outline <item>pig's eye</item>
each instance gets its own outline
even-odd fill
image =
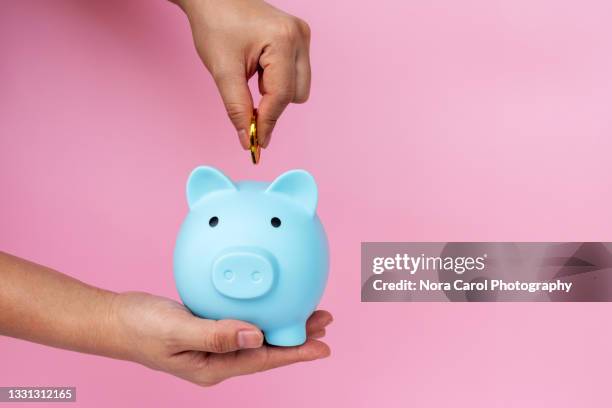
[[[209,225],[210,227],[214,227],[218,225],[219,220],[218,217],[214,216],[209,220]]]
[[[271,220],[271,225],[275,228],[276,228],[280,227],[281,223],[281,220],[279,218],[275,217],[274,216]]]

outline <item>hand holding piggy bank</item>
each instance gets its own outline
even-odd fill
[[[288,171],[271,183],[248,181],[234,183],[217,169],[210,167],[198,167],[191,174],[187,183],[187,199],[190,210],[180,229],[174,253],[174,275],[179,295],[186,306],[196,315],[211,319],[236,319],[253,323],[262,329],[269,345],[292,346],[303,344],[306,339],[305,322],[316,307],[322,295],[327,281],[329,261],[327,237],[316,213],[318,193],[314,179],[308,172],[301,170]]]

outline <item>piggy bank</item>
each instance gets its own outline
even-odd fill
[[[271,183],[254,181],[234,182],[213,167],[197,167],[191,174],[187,183],[187,198],[189,212],[180,229],[174,253],[174,275],[178,292],[184,304],[196,315],[210,319],[237,319],[253,323],[262,330],[269,345],[296,346],[306,341],[305,323],[318,304],[326,285],[329,263],[328,244],[324,229],[316,213],[318,194],[316,183],[311,175],[303,170],[294,170],[284,173]]]

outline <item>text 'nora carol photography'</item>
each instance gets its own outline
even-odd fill
[[[362,301],[367,302],[428,301],[612,301],[612,244],[599,242],[533,243],[488,243],[466,242],[452,243],[376,242],[363,242],[361,251]]]

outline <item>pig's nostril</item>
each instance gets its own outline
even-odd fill
[[[234,277],[234,272],[228,269],[224,271],[224,278],[229,281],[231,281]]]
[[[251,279],[255,282],[260,282],[262,279],[261,273],[258,271],[253,271],[251,274]]]

